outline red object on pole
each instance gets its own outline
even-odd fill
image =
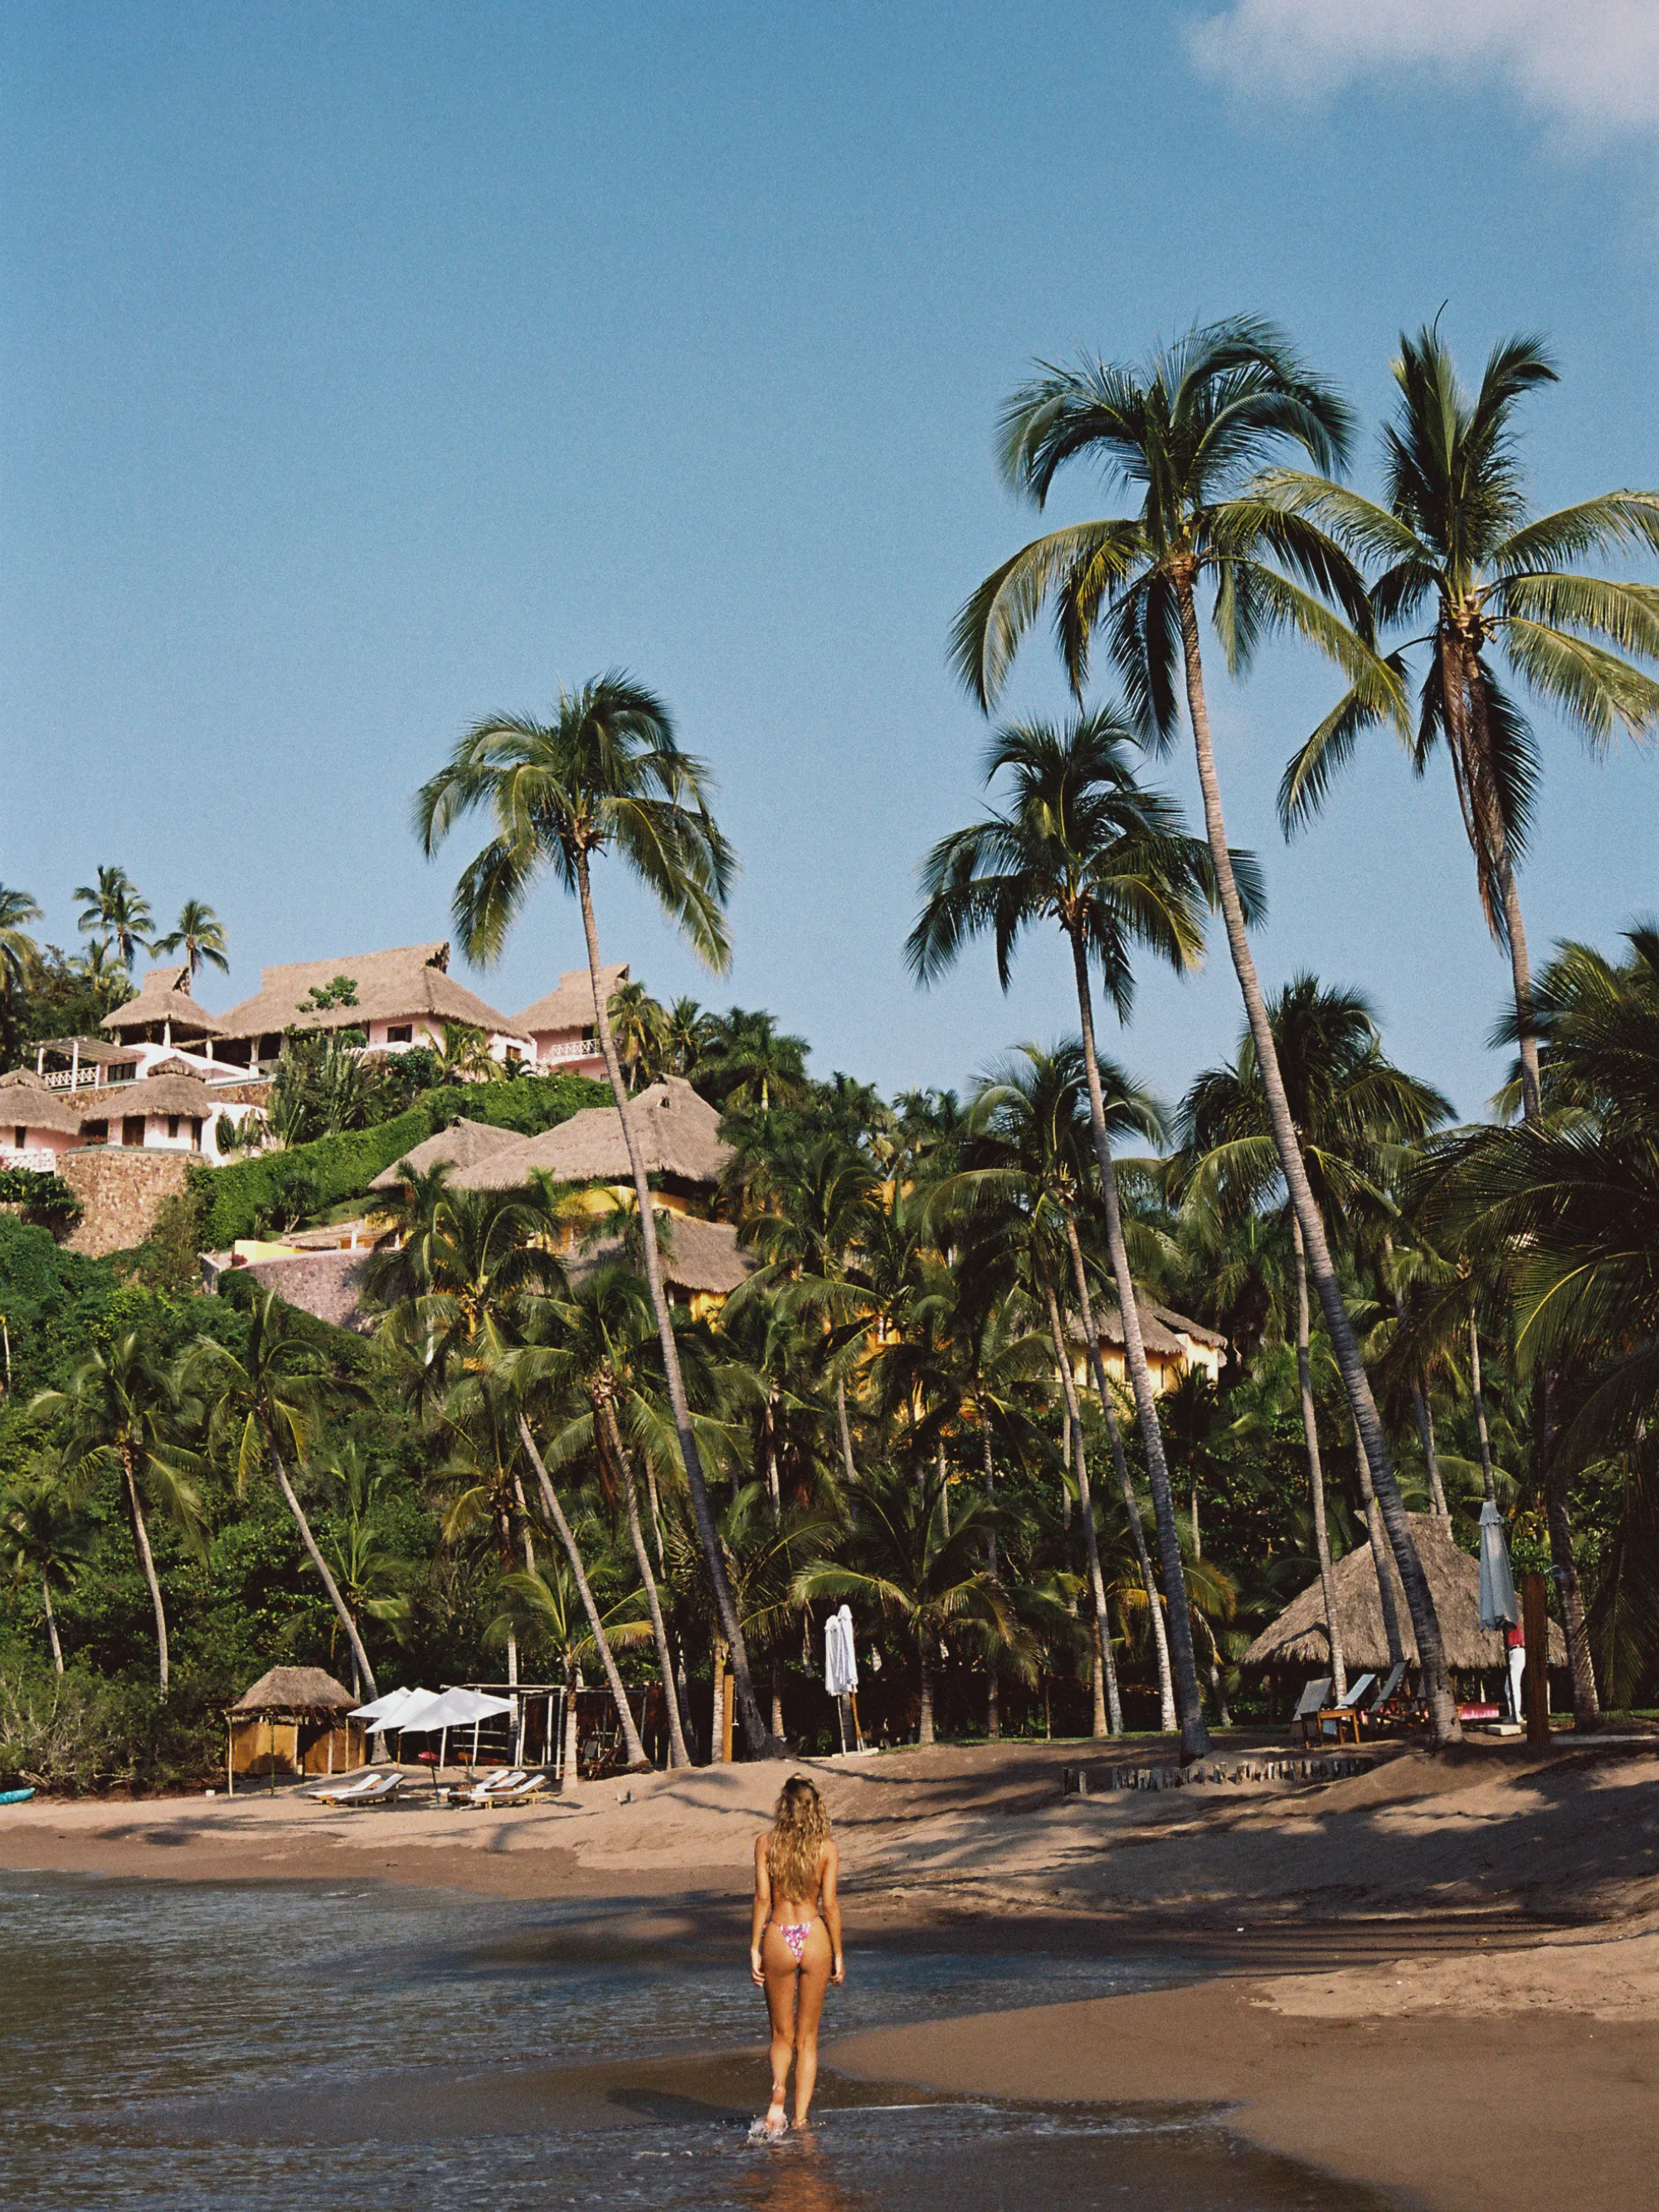
[[[1545,1577],[1540,1572],[1528,1572],[1522,1578],[1522,1612],[1528,1662],[1523,1678],[1523,1700],[1528,1743],[1535,1746],[1547,1745],[1550,1739],[1547,1673],[1548,1656],[1548,1624]]]

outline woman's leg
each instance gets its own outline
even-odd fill
[[[821,1918],[814,1923],[805,1942],[799,1975],[794,2017],[795,2083],[794,2087],[794,2125],[805,2126],[815,2087],[817,2068],[817,2034],[822,2009],[833,1963],[833,1953],[827,1929]]]
[[[762,1957],[770,2027],[771,2100],[767,2121],[782,2123],[791,2063],[795,2049],[798,1977],[795,1960],[775,1925],[769,1925],[763,1932]]]

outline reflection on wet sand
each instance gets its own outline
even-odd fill
[[[795,2130],[784,2142],[769,2146],[749,2165],[734,2185],[737,2196],[757,2212],[869,2212],[871,2200],[864,2191],[848,2188],[840,2181],[815,2130]]]

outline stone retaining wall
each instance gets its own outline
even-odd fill
[[[189,1168],[200,1158],[191,1152],[135,1149],[94,1148],[65,1153],[58,1162],[58,1171],[75,1191],[83,1207],[82,1218],[65,1241],[66,1249],[93,1256],[137,1247],[149,1236],[163,1199],[186,1192]]]

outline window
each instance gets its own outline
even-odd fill
[[[192,1117],[191,1122],[191,1149],[200,1152],[204,1124],[203,1120],[198,1117]]]
[[[412,1042],[412,1024],[389,1024],[386,1034],[388,1043],[409,1043]]]
[[[83,1123],[83,1132],[87,1144],[100,1146],[107,1144],[109,1137],[109,1125],[106,1120],[93,1120]]]
[[[27,1127],[17,1125],[15,1128],[15,1145],[16,1149],[22,1150],[27,1148]]]
[[[127,1116],[123,1120],[122,1146],[142,1148],[145,1143],[146,1117],[141,1115]]]
[[[179,1135],[181,1117],[176,1115],[167,1116],[167,1136],[170,1140],[176,1140]]]

